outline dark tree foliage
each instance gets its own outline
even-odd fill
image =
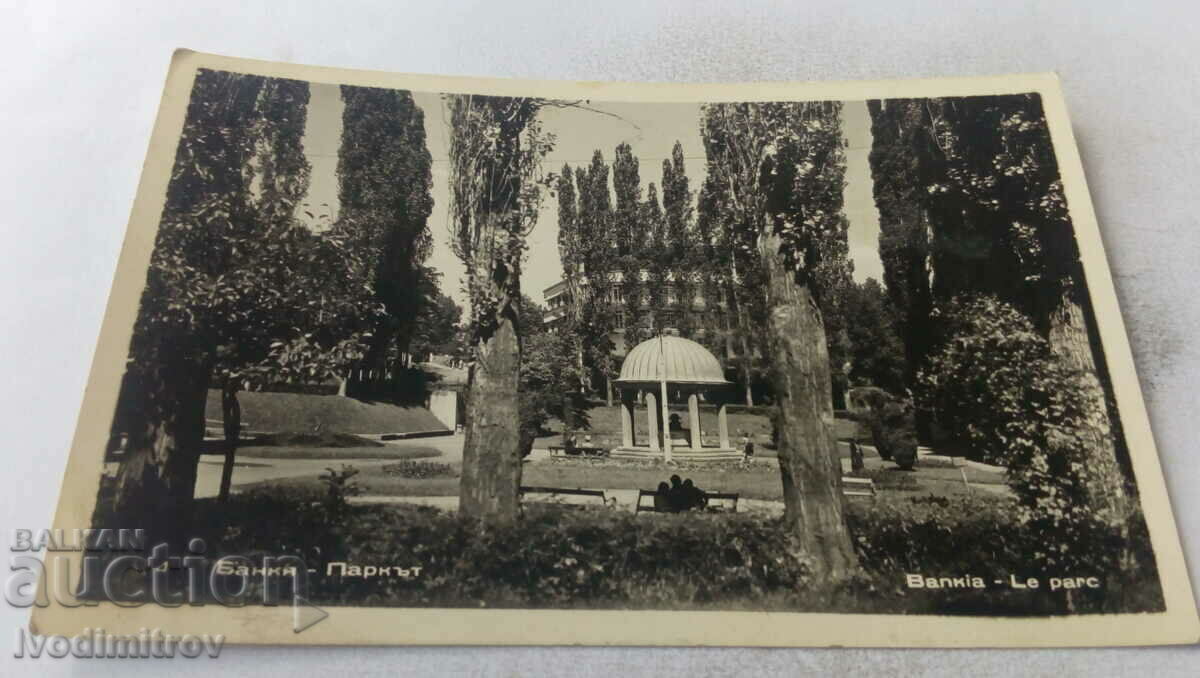
[[[1107,570],[1130,567],[1128,544],[1096,539],[1096,534],[1117,531],[1126,539],[1131,518],[1115,457],[1097,452],[1092,441],[1108,432],[1103,399],[1097,384],[1058,355],[1025,314],[994,297],[957,297],[939,308],[934,317],[947,339],[932,356],[919,381],[917,394],[944,415],[938,420],[960,441],[968,444],[973,456],[1009,467],[1009,482],[1018,498],[1020,522],[1041,538],[1032,558],[1044,568],[1096,568]]]
[[[448,355],[458,359],[465,359],[464,329],[462,325],[463,317],[463,310],[452,298],[441,292],[439,288],[440,274],[428,267],[422,267],[418,277],[421,303],[415,323],[410,349],[411,354],[418,360],[423,360],[434,354]]]
[[[662,166],[662,204],[664,220],[664,249],[662,256],[668,282],[668,306],[671,310],[673,325],[681,336],[693,338],[701,328],[696,313],[696,298],[700,280],[695,267],[698,260],[693,201],[685,166],[682,146],[677,140],[673,147],[671,160],[664,159]]]
[[[883,287],[874,278],[868,278],[863,284],[852,283],[846,290],[844,316],[849,349],[848,361],[850,366],[848,377],[851,386],[875,386],[895,396],[902,396],[908,386],[905,373],[906,363],[903,344],[898,331],[899,321],[897,309],[891,303]]]
[[[623,143],[616,148],[613,166],[613,179],[615,200],[616,233],[618,240],[620,308],[624,347],[626,352],[651,335],[649,317],[653,311],[647,306],[642,277],[653,265],[651,243],[651,228],[646,219],[642,200],[638,158],[632,154],[630,145]]]
[[[933,141],[924,122],[928,117],[922,101],[908,100],[873,101],[867,103],[872,120],[873,145],[869,157],[874,185],[874,198],[880,217],[879,251],[883,266],[884,283],[890,300],[897,313],[898,328],[905,347],[905,381],[908,386],[914,385],[917,371],[929,352],[931,339],[930,314],[932,310],[930,211],[922,187],[936,172],[932,149]],[[928,439],[928,420],[918,415],[918,431]]]
[[[151,519],[168,524],[182,519],[193,497],[208,387],[215,381],[222,389],[227,441],[226,489],[240,423],[236,391],[272,383],[322,380],[360,355],[362,332],[374,322],[375,307],[365,292],[368,263],[335,234],[314,234],[292,217],[308,186],[309,167],[301,148],[309,94],[307,83],[201,69],[194,84],[130,348],[130,356],[114,427],[128,435],[115,494],[116,511],[142,524]]]
[[[880,246],[889,294],[903,311],[903,331],[909,357],[909,383],[931,347],[932,331],[928,319],[934,303],[967,293],[985,294],[1015,306],[1030,317],[1052,346],[1082,371],[1093,373],[1110,393],[1080,260],[1040,99],[1035,94],[949,99],[869,101],[875,139],[871,161],[882,228]]]
[[[910,378],[938,345],[930,320],[937,309],[961,294],[991,299],[1022,314],[1047,343],[1049,349],[1088,384],[1079,393],[1097,400],[1086,409],[1099,415],[1099,425],[1084,427],[1072,434],[1087,438],[1096,468],[1110,468],[1109,460],[1116,459],[1129,497],[1136,493],[1087,293],[1083,270],[1041,101],[1036,94],[869,102],[876,142],[871,157],[882,229],[881,248],[889,290],[903,305]],[[933,411],[935,417],[954,420],[955,412]],[[1131,502],[1114,510],[1123,515],[1132,515]]]
[[[709,243],[711,255],[703,269],[706,298],[718,299],[723,352],[735,366],[736,378],[740,385],[745,405],[755,405],[755,394],[764,395],[760,385],[765,381],[766,369],[764,360],[761,329],[766,323],[764,297],[765,273],[758,258],[754,253],[755,243],[746,237],[746,231],[729,221],[736,213],[728,203],[728,194],[719,178],[710,174],[706,179],[698,203],[697,229],[702,235],[702,242]],[[718,139],[709,143],[718,144]]]
[[[364,368],[385,372],[387,355],[408,353],[422,301],[421,286],[422,264],[433,246],[427,223],[433,205],[431,159],[426,143],[423,112],[414,102],[410,91],[342,85],[341,95],[344,102],[342,139],[338,162],[340,212],[334,229],[344,233],[376,263],[373,281],[374,295],[387,311],[375,328]]]
[[[647,195],[641,211],[647,237],[647,251],[643,259],[643,303],[650,308],[646,336],[656,336],[662,333],[670,323],[670,311],[666,307],[666,290],[668,278],[668,262],[666,254],[668,248],[665,216],[659,198],[658,186],[652,182],[647,186]]]
[[[576,187],[579,198],[577,214],[578,239],[583,265],[582,275],[583,280],[580,321],[576,331],[580,332],[585,368],[601,380],[612,379],[616,367],[613,352],[614,347],[610,336],[619,313],[615,306],[614,289],[617,278],[616,256],[618,241],[609,186],[609,168],[601,152],[597,149],[588,168],[575,168]]]

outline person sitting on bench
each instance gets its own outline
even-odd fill
[[[667,502],[671,511],[677,512],[682,510],[682,480],[679,475],[675,474],[670,477],[670,486],[667,492]]]
[[[669,511],[673,510],[670,499],[671,487],[665,482],[660,482],[657,488],[657,492],[654,497],[654,507],[656,511]]]
[[[702,510],[707,506],[708,500],[705,492],[699,488],[696,487],[691,479],[686,479],[683,483],[681,490],[681,494],[683,498],[683,510],[687,510],[698,509]]]

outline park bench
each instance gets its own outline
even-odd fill
[[[607,505],[607,498],[604,491],[600,490],[577,488],[557,488],[534,486],[520,486],[519,491],[523,501],[525,494],[542,494],[554,496],[572,496],[593,497],[598,498],[601,505]],[[575,504],[571,504],[579,508],[583,508],[583,504]]]
[[[844,476],[842,478],[842,491],[845,496],[864,496],[875,497],[877,493],[873,480],[869,478],[863,478]]]
[[[548,446],[551,457],[574,456],[603,457],[608,456],[608,450],[602,447],[582,445],[584,446],[575,445],[577,446]]]
[[[724,511],[736,513],[739,496],[737,493],[705,492],[705,496],[709,502],[705,509],[713,511],[719,510],[712,504],[714,500],[728,503]],[[661,509],[654,506],[653,500],[658,494],[656,490],[650,490],[640,489],[635,512],[670,512],[669,509]],[[643,497],[651,500],[649,506],[643,505]]]

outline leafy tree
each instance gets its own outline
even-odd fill
[[[520,384],[521,456],[528,456],[536,437],[545,433],[545,427],[551,418],[557,418],[564,423],[564,435],[588,426],[588,404],[585,397],[575,387],[577,375],[570,350],[570,338],[562,332],[537,332],[528,337],[523,347]]]
[[[580,229],[579,212],[573,171],[569,165],[564,164],[556,182],[556,191],[558,199],[558,246],[560,261],[563,268],[568,302],[567,313],[563,322],[563,332],[570,337],[570,351],[575,361],[577,385],[571,390],[585,391],[587,387],[584,364],[584,341],[580,330],[583,320],[585,254]]]
[[[359,356],[364,331],[373,320],[376,309],[364,292],[367,266],[337,234],[314,234],[292,217],[297,202],[306,190],[309,168],[300,148],[308,96],[306,83],[201,69],[194,84],[134,330],[117,418],[130,439],[118,473],[114,511],[142,523],[179,527],[193,499],[208,387],[215,380],[222,388],[228,446],[223,486],[226,493],[240,423],[237,390],[281,381],[316,380]]]
[[[585,368],[598,374],[605,382],[606,397],[611,401],[611,380],[614,370],[613,344],[610,335],[616,324],[616,311],[613,294],[616,280],[615,253],[617,245],[609,187],[609,168],[598,149],[586,171],[581,167],[575,170],[576,186],[579,197],[578,214],[579,243],[582,251],[584,284],[582,292],[580,324],[574,329],[581,335]]]
[[[1057,353],[1024,313],[994,297],[969,296],[953,299],[933,314],[945,339],[920,375],[918,397],[941,414],[938,421],[984,460],[1009,466],[1009,482],[1019,499],[1019,520],[1038,535],[1039,550],[1032,554],[1036,563],[1050,570],[1094,570],[1123,550],[1096,539],[1095,535],[1125,529],[1131,516],[1114,457],[1095,454],[1093,438],[1107,433],[1102,394],[1096,394],[1099,386]]]
[[[1035,94],[985,97],[870,102],[876,144],[871,156],[882,228],[881,249],[889,292],[899,297],[906,308],[904,336],[908,347],[910,375],[932,348],[930,321],[932,304],[970,293],[995,297],[1023,312],[1052,349],[1095,386],[1086,391],[1101,399],[1095,409],[1104,413],[1104,425],[1088,429],[1096,455],[1116,457],[1127,495],[1136,493],[1107,373],[1049,133],[1039,99]]]
[[[731,196],[720,177],[710,173],[707,177],[698,202],[697,228],[711,245],[711,257],[705,273],[706,299],[710,297],[722,301],[720,308],[724,323],[723,338],[726,356],[732,356],[736,365],[737,377],[742,387],[744,404],[754,406],[755,385],[761,382],[763,373],[761,337],[761,329],[766,323],[764,297],[765,274],[755,251],[754,242],[748,238],[746,229],[730,221],[739,213],[730,202]]]
[[[462,95],[446,95],[450,115],[451,245],[466,267],[471,307],[471,347],[474,359],[469,374],[465,442],[460,494],[460,513],[483,522],[503,523],[516,519],[521,468],[519,393],[521,338],[519,311],[520,297],[520,266],[528,234],[536,222],[544,182],[540,174],[541,160],[552,147],[553,138],[542,131],[536,115],[545,102],[537,99]]]
[[[715,182],[706,178],[697,198],[696,219],[696,241],[694,269],[698,273],[700,294],[704,301],[703,314],[705,331],[695,339],[717,356],[729,357],[733,354],[731,326],[724,302],[724,293],[730,267],[727,261],[727,250],[720,246],[719,239],[724,230],[720,222],[721,208],[719,204],[719,191],[714,189]]]
[[[730,240],[746,248],[759,261],[766,278],[765,292],[767,356],[772,365],[774,394],[779,405],[779,459],[785,506],[785,520],[793,527],[820,576],[831,583],[847,578],[857,563],[845,521],[841,482],[841,467],[834,434],[828,349],[820,306],[822,255],[831,249],[823,240],[844,236],[842,207],[845,165],[840,125],[840,103],[738,103],[706,105],[702,111],[702,128],[709,168],[726,214],[722,220],[736,235]]]
[[[852,419],[865,425],[870,433],[876,451],[881,459],[896,462],[902,469],[911,470],[917,461],[917,443],[913,421],[914,404],[906,397],[898,397],[874,386],[854,388],[852,395],[853,406],[848,413]]]
[[[638,160],[627,143],[622,143],[616,147],[613,165],[613,180],[615,199],[615,225],[618,244],[621,308],[624,347],[626,352],[651,336],[647,314],[651,312],[645,303],[646,299],[641,275],[651,269],[653,256],[650,247],[650,230],[645,218],[642,202]]]
[[[930,317],[932,309],[930,211],[927,191],[922,194],[923,182],[936,172],[935,145],[926,125],[927,111],[920,100],[867,101],[872,121],[873,144],[869,157],[874,187],[874,198],[880,217],[879,251],[883,266],[883,280],[891,305],[897,310],[897,329],[903,341],[905,353],[905,384],[915,386],[917,371],[930,351],[932,336]],[[919,411],[917,415],[918,434],[927,441],[930,437],[929,418]]]
[[[905,376],[906,362],[903,343],[898,332],[898,311],[891,305],[886,290],[873,278],[869,278],[863,283],[850,285],[846,290],[844,316],[849,348],[849,381],[851,385],[872,385],[894,395],[902,395],[908,386]],[[832,364],[836,367],[838,362],[833,359]]]
[[[422,300],[422,264],[431,250],[432,240],[426,224],[433,207],[432,192],[431,158],[425,141],[424,114],[407,90],[343,86],[340,93],[344,102],[342,143],[339,150],[338,167],[340,213],[335,228],[365,253],[364,257],[376,263],[372,284],[375,296],[387,311],[374,329],[363,367],[381,375],[387,372],[386,356],[408,354]]]
[[[686,174],[682,146],[677,140],[673,147],[671,159],[664,159],[662,165],[662,203],[664,219],[664,267],[667,273],[673,303],[668,304],[672,311],[673,324],[682,336],[692,337],[697,327],[694,304],[697,291],[698,277],[695,270],[697,246],[695,241],[693,197]]]
[[[462,308],[450,297],[439,290],[438,283],[441,275],[432,269],[424,267],[420,275],[421,293],[421,302],[416,321],[411,343],[411,352],[414,356],[425,357],[435,354],[449,355],[462,359],[464,352],[462,322]]]
[[[646,255],[643,259],[643,265],[646,272],[644,279],[644,290],[645,302],[650,310],[647,327],[647,336],[656,336],[662,333],[669,324],[669,312],[664,310],[667,306],[665,293],[668,277],[667,240],[665,216],[661,207],[657,185],[651,182],[647,189],[647,195],[641,211],[648,244]]]
[[[523,293],[520,300],[519,317],[524,319],[522,329],[524,337],[531,337],[540,334],[545,333],[546,329],[542,321],[545,315],[546,311],[545,307],[540,304],[528,295]]]

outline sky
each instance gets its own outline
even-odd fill
[[[647,185],[661,182],[661,162],[669,157],[676,140],[682,145],[690,190],[697,193],[705,178],[704,150],[700,134],[700,103],[590,102],[589,108],[545,108],[541,114],[544,130],[557,136],[556,146],[543,162],[545,171],[558,173],[565,162],[573,167],[590,163],[594,150],[599,149],[608,163],[612,161],[616,145],[627,142],[638,159],[644,197]],[[855,280],[882,279],[882,267],[878,254],[878,214],[873,200],[871,179],[867,157],[871,146],[870,119],[864,102],[845,102],[842,115],[843,133],[847,138],[845,212],[850,224],[849,241]],[[464,268],[449,246],[448,116],[439,93],[413,92],[414,101],[424,111],[427,143],[432,159],[432,196],[435,203],[428,224],[435,245],[428,263],[443,274],[442,289],[461,305],[467,306],[463,284]],[[304,151],[312,165],[311,184],[304,209],[313,213],[319,223],[332,223],[337,213],[337,157],[341,134],[342,104],[338,86],[313,83],[304,139]],[[561,280],[562,271],[557,250],[557,198],[547,195],[541,206],[538,221],[530,237],[522,275],[522,291],[541,303],[543,290]]]

